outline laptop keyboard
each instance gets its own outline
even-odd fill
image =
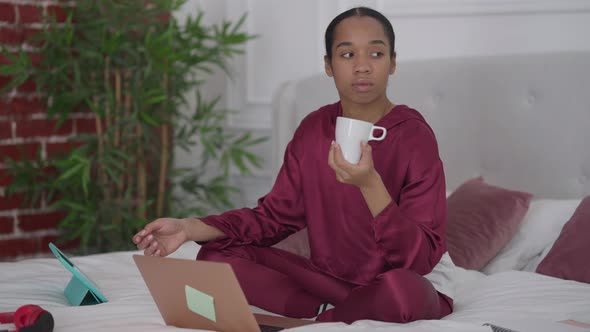
[[[259,325],[261,332],[274,332],[284,330],[284,328],[283,327],[279,327],[267,325],[263,325],[261,324]]]

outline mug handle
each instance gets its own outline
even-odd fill
[[[371,134],[369,140],[374,140],[379,141],[383,140],[386,136],[387,132],[387,129],[383,127],[379,126],[373,126],[371,132]],[[382,135],[378,137],[375,137],[374,135],[374,131],[376,130],[380,130],[382,131]]]

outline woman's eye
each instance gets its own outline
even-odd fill
[[[353,54],[352,52],[347,52],[340,55],[344,58],[352,58]]]
[[[384,53],[382,52],[372,52],[371,55],[373,57],[380,57],[384,55]]]

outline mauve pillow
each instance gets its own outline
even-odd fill
[[[582,201],[572,216],[562,229],[558,238],[551,248],[549,252],[536,269],[537,273],[564,279],[577,281],[586,283],[590,283],[590,262],[587,255],[590,251],[590,196],[586,196]]]
[[[450,255],[456,265],[468,269],[478,270],[485,266],[507,243],[517,231],[528,209],[532,194],[524,192],[510,190],[487,184],[481,176],[465,182],[450,195],[447,200],[448,221],[447,236],[447,247]]]

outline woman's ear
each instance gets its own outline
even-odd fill
[[[395,53],[391,58],[390,75],[393,75],[395,73],[396,67],[396,58]]]
[[[333,77],[333,74],[331,64],[331,59],[326,55],[325,54],[324,59],[325,70],[326,74],[330,77]]]

